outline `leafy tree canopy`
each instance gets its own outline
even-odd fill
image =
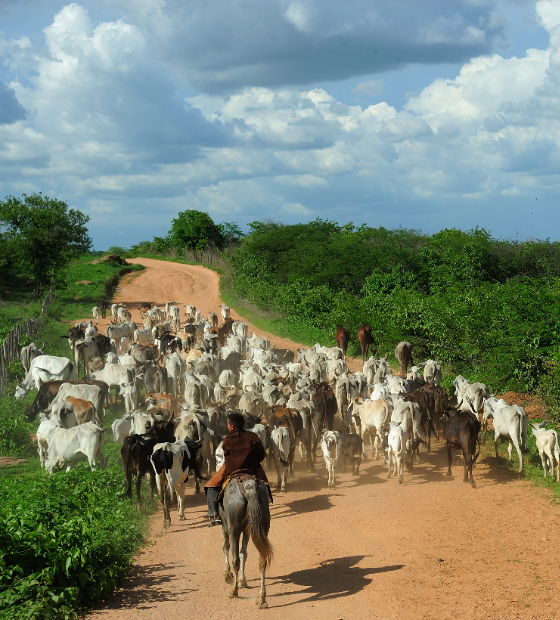
[[[23,194],[23,198],[7,197],[0,204],[0,225],[5,229],[2,235],[2,244],[8,244],[12,253],[11,260],[20,273],[36,281],[36,291],[39,295],[43,285],[73,258],[78,257],[90,249],[92,242],[86,227],[89,217],[75,209],[70,209],[64,201],[49,198],[36,193],[30,196]]]
[[[179,213],[177,217],[172,220],[172,225],[169,235],[170,245],[179,248],[189,248],[199,250],[206,248],[210,243],[218,247],[222,247],[225,241],[223,229],[218,225],[216,225],[210,216],[206,213],[195,210],[187,210]]]

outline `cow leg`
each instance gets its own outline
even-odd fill
[[[136,506],[135,504],[136,509],[140,510],[141,506],[141,497],[140,493],[142,480],[142,473],[139,471],[137,471],[136,480],[135,479],[136,501]],[[153,498],[153,492],[152,491],[150,498],[150,502]]]
[[[288,465],[283,464],[282,467],[282,479],[281,490],[282,492],[286,492],[286,483],[288,475]]]
[[[497,459],[499,456],[498,447],[499,439],[499,435],[495,435],[494,445],[495,449],[495,455]]]
[[[514,438],[514,440],[510,441],[509,450],[509,458],[510,464],[512,461],[512,444],[515,445],[516,450],[518,454],[519,462],[519,466],[518,473],[521,474],[523,470],[523,456],[522,451],[517,440],[517,438]],[[551,463],[552,465],[552,461],[551,459]]]
[[[374,442],[375,456],[375,460],[378,460],[379,458],[379,437],[377,433],[376,432]],[[372,446],[372,450],[373,452],[373,448]]]
[[[222,548],[224,555],[225,563],[224,574],[224,578],[227,584],[232,583],[233,579],[233,573],[232,575],[229,559],[230,544],[229,539],[229,534],[227,529],[223,529],[223,539]]]
[[[391,475],[392,461],[392,450],[390,446],[388,449],[388,470],[387,479],[390,479]]]
[[[452,473],[451,474],[452,456],[452,446],[448,441],[447,445],[448,465],[448,471],[446,475],[446,476],[451,477]]]
[[[177,486],[176,493],[177,497],[178,509],[178,517],[180,521],[185,520],[184,511],[184,499],[185,483],[183,482]]]
[[[240,565],[239,588],[247,588],[247,583],[245,575],[245,567],[247,556],[248,555],[247,551],[249,536],[248,531],[244,529],[242,537],[242,541],[240,555]]]
[[[463,482],[469,482],[469,468],[471,471],[471,479],[472,477],[472,461],[470,455],[467,450],[463,447],[463,461],[464,473]]]
[[[397,462],[398,478],[399,484],[403,484],[403,470],[402,455],[401,453],[397,453],[396,458]]]

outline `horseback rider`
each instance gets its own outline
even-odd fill
[[[260,463],[266,458],[266,452],[258,435],[243,428],[245,420],[241,413],[230,413],[227,417],[227,426],[229,434],[224,440],[222,446],[225,459],[223,464],[217,472],[204,487],[206,493],[208,505],[209,528],[221,523],[217,501],[223,484],[231,474],[240,470],[251,470],[257,478],[263,481],[268,485],[268,480]]]

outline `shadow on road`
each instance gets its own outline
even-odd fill
[[[174,574],[181,572],[181,576],[195,573],[184,573],[179,570],[186,565],[174,564],[153,564],[145,566],[134,565],[127,577],[126,586],[116,592],[114,596],[109,600],[96,607],[96,609],[149,609],[164,601],[176,601],[186,595],[198,590],[195,588],[184,588],[180,593],[176,589],[168,589],[164,586],[176,580]]]
[[[379,567],[363,567],[355,566],[367,556],[351,556],[325,560],[317,567],[294,572],[288,575],[273,578],[271,582],[277,583],[281,582],[301,586],[306,589],[297,592],[307,594],[306,598],[283,605],[274,605],[279,607],[348,596],[358,593],[373,581],[373,575],[380,573],[403,569],[404,565],[394,565]],[[295,594],[291,591],[272,595],[269,598]]]

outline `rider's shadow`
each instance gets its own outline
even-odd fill
[[[297,593],[309,594],[306,598],[286,604],[285,606],[353,595],[360,591],[373,581],[373,577],[368,576],[380,573],[403,569],[405,565],[395,565],[373,568],[363,568],[356,566],[359,562],[367,556],[348,556],[350,557],[335,558],[323,561],[318,567],[294,572],[288,575],[275,577],[276,582],[282,582],[301,586],[305,588]],[[293,595],[294,591],[275,594],[269,596],[280,596]]]

